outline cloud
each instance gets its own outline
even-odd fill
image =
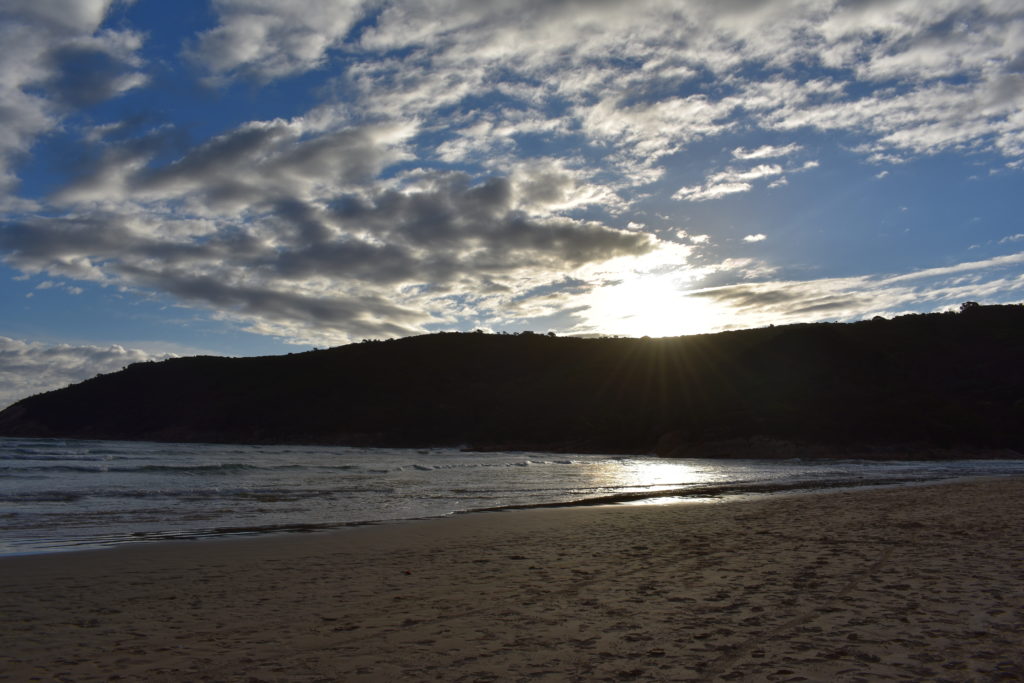
[[[681,187],[673,196],[672,198],[689,201],[702,201],[716,199],[732,194],[740,193],[749,191],[752,187],[751,183],[741,182],[719,182],[713,184]]]
[[[769,3],[666,3],[644,0],[629,4],[567,0],[517,3],[408,0],[390,3],[225,1],[214,3],[220,24],[200,37],[189,53],[220,79],[247,74],[265,81],[330,65],[338,68],[335,90],[354,112],[380,119],[423,120],[441,111],[449,121],[431,147],[445,163],[482,162],[490,155],[513,151],[523,136],[541,134],[549,140],[583,141],[590,151],[606,150],[602,165],[619,173],[621,184],[644,185],[661,177],[660,161],[696,141],[737,129],[796,130],[803,128],[856,131],[870,138],[858,148],[866,157],[896,161],[906,156],[965,146],[988,148],[1011,157],[1024,154],[1024,126],[1013,113],[1020,110],[1020,26],[1024,13],[1005,3],[911,2],[852,4],[816,0]],[[758,160],[795,154],[799,144],[734,149],[736,160]],[[736,184],[692,193],[694,197],[711,198],[742,191]],[[765,75],[759,79],[737,68],[742,64],[760,65]],[[479,108],[480,99],[494,95],[503,106]]]
[[[141,36],[128,32],[103,32],[91,40],[79,40],[54,48],[45,57],[52,75],[44,84],[54,99],[67,107],[81,108],[93,105],[145,84],[148,80],[147,76],[131,67],[140,65],[140,60],[134,55],[142,46]]]
[[[757,234],[752,234],[746,235],[743,239],[744,242],[753,243],[763,241],[768,238],[763,234],[759,233]]]
[[[267,81],[317,68],[324,64],[328,50],[341,46],[352,27],[361,16],[363,0],[212,0],[219,22],[217,26],[200,34],[194,44],[187,49],[187,56],[210,71],[212,84],[237,76],[248,76]]]
[[[754,186],[754,181],[767,178],[774,178],[766,187],[775,188],[788,184],[788,179],[782,173],[797,173],[817,168],[820,162],[809,160],[798,166],[793,166],[787,169],[777,164],[761,164],[748,169],[729,168],[709,175],[703,185],[687,186],[682,187],[673,195],[674,199],[688,201],[702,201],[721,198],[728,195],[750,191]]]
[[[735,105],[729,101],[716,102],[703,95],[695,95],[683,98],[675,97],[655,102],[629,105],[616,98],[606,98],[592,106],[579,108],[582,128],[594,139],[611,142],[622,148],[628,148],[631,156],[655,159],[676,152],[686,143],[723,132],[732,125],[726,120]]]
[[[7,223],[0,232],[0,244],[8,264],[27,273],[42,273],[169,295],[179,301],[208,308],[254,329],[271,330],[289,339],[340,342],[353,338],[406,335],[424,331],[425,325],[463,315],[452,301],[471,296],[479,313],[487,315],[541,279],[559,277],[589,264],[649,252],[658,246],[649,234],[610,228],[600,223],[550,215],[531,215],[518,207],[534,206],[545,198],[536,187],[499,176],[475,184],[466,174],[423,172],[407,176],[404,186],[296,196],[280,195],[281,177],[318,162],[321,145],[305,148],[320,138],[287,145],[281,155],[261,155],[266,197],[244,214],[186,218],[161,203],[177,193],[210,192],[225,181],[225,168],[241,170],[255,148],[279,149],[281,133],[261,131],[252,139],[218,141],[228,149],[218,155],[205,148],[177,163],[189,165],[188,173],[174,169],[143,186],[162,200],[144,205],[125,203],[116,209],[63,217],[39,216]]]
[[[936,308],[950,307],[967,300],[1000,301],[1011,293],[1024,291],[1024,275],[1011,273],[1007,268],[1024,262],[1024,252],[943,267],[926,269],[895,275],[878,274],[855,277],[806,280],[748,282],[688,291],[687,296],[714,302],[725,309],[721,316],[743,327],[827,320],[851,321],[927,305]]]
[[[432,107],[424,87],[431,93],[455,93],[456,99],[520,78],[515,91],[526,101],[541,102],[561,97],[575,104],[570,113],[591,141],[614,145],[621,155],[639,157],[671,154],[690,141],[722,133],[743,120],[770,129],[818,128],[857,130],[875,137],[870,153],[896,149],[925,154],[967,142],[1013,155],[1021,153],[1021,123],[1012,115],[1020,103],[1015,66],[1022,46],[1020,25],[1024,12],[1011,4],[901,1],[885,3],[786,2],[772,3],[630,3],[628,11],[616,3],[534,2],[518,4],[514,13],[504,3],[408,2],[390,4],[378,17],[376,25],[364,32],[359,45],[370,51],[412,49],[413,58],[376,66],[362,83],[367,94],[383,85],[394,98],[403,90],[422,107]],[[737,158],[754,159],[793,153],[793,144],[737,151]],[[739,74],[737,65],[762,64],[772,75],[759,81]],[[725,77],[716,93],[701,92],[701,71]],[[681,82],[699,91],[689,96],[664,95]],[[956,131],[957,117],[967,113],[972,125]],[[968,112],[972,99],[984,103],[979,111]],[[823,63],[832,70],[826,78],[817,66]],[[452,101],[445,95],[438,106]]]
[[[322,67],[337,47],[357,59],[344,62],[337,84],[355,110],[388,118],[425,116],[469,99],[495,94],[516,105],[492,110],[437,149],[450,162],[522,135],[516,119],[524,117],[560,136],[579,130],[591,145],[612,146],[609,159],[637,183],[650,182],[656,161],[696,140],[721,134],[740,126],[784,131],[805,128],[856,130],[872,138],[863,148],[866,154],[928,153],[968,144],[1015,156],[1024,153],[1020,105],[1021,10],[1010,3],[902,0],[884,3],[841,3],[828,0],[746,3],[670,3],[642,0],[629,4],[567,0],[522,3],[409,0],[388,3],[221,0],[214,5],[220,24],[200,37],[189,53],[220,79],[244,74],[267,80]],[[798,144],[733,150],[738,160],[753,160],[793,154]],[[766,75],[757,79],[737,67],[757,64]],[[966,115],[969,126],[955,125]]]
[[[70,111],[117,95],[147,82],[138,55],[142,42],[141,34],[130,30],[99,29],[111,3],[107,0],[82,0],[78,2],[55,0],[9,0],[0,7],[0,59],[0,200],[18,185],[13,167],[41,135],[55,129]]]
[[[736,148],[731,152],[734,158],[742,160],[749,160],[770,158],[789,155],[803,148],[795,142],[784,146],[779,146],[765,145],[752,150],[747,150],[741,146]]]
[[[55,195],[55,201],[62,203],[177,200],[185,201],[197,213],[236,213],[282,197],[307,198],[333,194],[369,183],[386,167],[407,157],[404,144],[416,127],[405,124],[380,124],[357,127],[332,127],[325,130],[312,129],[307,117],[290,120],[252,121],[199,145],[172,163],[156,167],[149,164],[160,148],[152,138],[136,139],[108,145],[100,161]]]
[[[676,230],[675,235],[678,239],[688,241],[693,244],[706,244],[710,243],[711,239],[710,235],[706,234],[692,234],[685,230],[679,229],[681,230]]]
[[[80,174],[45,201],[21,201],[3,220],[0,243],[6,263],[25,271],[156,293],[211,310],[260,333],[330,344],[352,337],[404,334],[455,321],[498,319],[503,309],[533,315],[573,309],[574,296],[601,283],[594,264],[669,253],[652,217],[622,213],[661,189],[656,182],[703,140],[726,152],[726,159],[672,195],[680,201],[707,201],[786,183],[791,175],[818,165],[797,142],[736,147],[720,140],[730,132],[804,140],[809,130],[852,137],[851,153],[874,163],[946,151],[999,154],[1011,169],[1024,157],[1024,11],[1011,2],[951,0],[712,2],[529,0],[523,2],[440,0],[370,1],[214,0],[215,26],[183,47],[213,87],[248,78],[259,84],[322,69],[324,104],[292,118],[240,121],[188,147],[182,131],[169,127],[140,131],[100,118],[66,130],[89,146]],[[15,187],[14,163],[45,133],[57,130],[71,111],[146,85],[143,33],[103,26],[109,1],[8,0],[0,11],[0,182]],[[799,297],[805,316],[864,294],[823,294],[810,285]],[[769,297],[801,289],[781,284],[759,293]],[[709,243],[707,235],[685,235],[686,247]],[[613,230],[634,218],[643,230]],[[553,289],[531,296],[540,281]],[[567,277],[581,285],[555,287]]]
[[[753,188],[752,181],[768,177],[779,176],[784,172],[783,168],[776,164],[761,164],[753,168],[744,170],[739,170],[730,168],[712,175],[708,177],[703,185],[682,187],[674,194],[673,198],[686,201],[702,201],[720,198],[732,194],[747,192]]]
[[[63,290],[72,295],[80,295],[84,290],[83,288],[69,285],[65,282],[57,282],[50,280],[45,280],[36,285],[35,290],[47,290],[54,289]],[[32,293],[31,292],[25,296],[31,297]]]
[[[136,349],[127,349],[119,345],[105,347],[89,345],[47,345],[43,343],[18,340],[0,336],[0,410],[9,404],[33,394],[52,390],[93,377],[97,374],[115,372],[132,363],[163,359],[174,354],[155,354]]]
[[[593,182],[594,171],[570,166],[571,161],[545,157],[509,163],[510,178],[514,186],[517,207],[533,215],[549,215],[591,205],[597,205],[607,209],[613,209],[625,206],[625,202],[616,192],[614,188],[605,183]]]
[[[1024,252],[1013,254],[1003,255],[980,261],[966,262],[953,265],[919,270],[904,274],[896,275],[885,278],[884,282],[889,283],[930,278],[996,268],[1024,263]]]

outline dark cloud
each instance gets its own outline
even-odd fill
[[[125,78],[134,71],[131,67],[106,51],[89,47],[65,46],[52,51],[49,56],[54,75],[46,84],[47,93],[60,103],[70,107],[78,108],[93,105],[116,96],[123,90]]]
[[[141,61],[137,54],[141,44],[141,35],[130,30],[98,30],[111,0],[76,0],[72,2],[54,2],[50,0],[5,0],[0,6],[0,71],[3,80],[0,92],[0,206],[19,182],[14,169],[42,135],[60,128],[63,117],[77,109],[98,103],[145,83],[147,77],[140,71]]]
[[[441,284],[469,276],[481,279],[498,276],[523,268],[546,267],[567,271],[589,262],[651,251],[655,242],[647,235],[611,229],[599,224],[562,219],[535,219],[516,211],[510,183],[504,178],[495,178],[473,186],[464,175],[442,177],[434,190],[415,192],[388,191],[367,199],[350,196],[339,199],[328,214],[294,200],[276,207],[275,219],[291,229],[284,230],[296,238],[296,247],[281,249],[270,259],[261,261],[261,266],[291,280],[321,275],[355,278],[376,283],[423,282]],[[366,232],[379,241],[373,244],[350,235]]]
[[[639,255],[654,249],[654,240],[649,235],[612,229],[595,222],[585,222],[562,218],[537,219],[515,210],[512,186],[507,178],[493,178],[474,186],[464,174],[450,174],[436,179],[435,187],[429,191],[411,192],[389,191],[370,201],[348,198],[336,204],[335,215],[344,225],[366,228],[392,242],[430,248],[434,252],[458,255],[461,266],[493,267],[500,270],[533,264],[552,263],[568,269],[593,261],[629,254]]]
[[[692,292],[690,296],[705,298],[737,307],[753,307],[777,305],[800,299],[804,294],[800,292],[792,292],[781,289],[771,289],[763,287],[744,285],[738,285]]]
[[[312,296],[260,286],[231,284],[213,276],[199,276],[189,273],[166,269],[148,272],[138,267],[121,267],[122,271],[132,276],[135,282],[156,290],[166,292],[186,301],[206,305],[217,309],[301,327],[329,328],[353,337],[378,336],[401,336],[416,333],[430,317],[425,313],[397,305],[378,296],[367,295],[355,297],[333,296]]]
[[[276,276],[291,280],[303,280],[316,276],[351,278],[378,284],[392,284],[416,278],[436,282],[449,279],[457,267],[455,263],[434,257],[430,269],[425,262],[418,261],[404,248],[394,245],[375,245],[353,239],[342,241],[323,242],[301,249],[285,251],[261,262],[262,267],[273,271]]]
[[[226,173],[230,173],[241,164],[256,161],[269,144],[285,136],[287,130],[283,124],[276,125],[247,127],[219,137],[193,150],[181,159],[167,166],[147,172],[136,177],[135,185],[138,190],[168,189],[183,184],[190,186],[204,184]]]
[[[867,297],[849,296],[827,296],[807,302],[803,305],[788,309],[788,313],[792,315],[818,315],[833,312],[844,312],[853,309],[862,309],[870,306],[872,302]]]
[[[852,310],[870,310],[875,303],[870,295],[844,291],[836,293],[823,292],[821,288],[828,287],[826,282],[817,286],[812,282],[772,282],[749,285],[745,284],[703,290],[690,293],[690,296],[708,299],[738,309],[771,310],[780,320],[790,318],[817,319],[832,312],[845,318]]]
[[[87,277],[89,273],[80,260],[102,255],[106,258],[115,257],[126,249],[130,249],[135,240],[125,231],[116,216],[108,221],[98,216],[89,219],[67,218],[40,218],[0,225],[0,249],[6,252],[5,261],[26,272],[35,272],[51,270],[74,276]],[[78,272],[67,271],[74,263]]]
[[[388,190],[372,194],[340,196],[328,206],[292,196],[265,201],[261,215],[233,221],[188,221],[172,214],[139,215],[96,212],[77,217],[37,217],[7,224],[0,229],[0,247],[10,264],[27,272],[46,272],[107,282],[162,293],[244,319],[268,321],[295,330],[330,330],[350,338],[403,335],[419,331],[440,313],[438,296],[516,297],[531,277],[558,278],[584,264],[649,252],[657,243],[649,235],[566,218],[534,218],[516,209],[515,189],[506,177],[474,183],[462,173],[419,176],[420,189]],[[189,162],[196,173],[216,177],[221,169],[212,159],[230,157],[232,165],[268,138],[257,136],[229,145],[224,155],[198,155]]]
[[[305,138],[301,128],[278,122],[248,125],[212,140],[166,166],[146,169],[132,175],[128,182],[128,192],[145,196],[173,198],[185,197],[212,210],[244,209],[268,202],[283,202],[293,195],[328,192],[367,184],[398,157],[398,140],[381,140],[387,135],[378,127],[349,128]]]

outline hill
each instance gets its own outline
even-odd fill
[[[509,448],[601,452],[659,452],[680,455],[769,455],[892,453],[911,445],[918,450],[964,448],[978,452],[1024,448],[1024,306],[964,306],[960,313],[913,315],[846,324],[828,323],[785,326],[665,339],[577,338],[530,334],[441,333],[278,356],[249,358],[193,357],[138,364],[66,388],[27,398],[0,412],[0,435],[198,442],[307,443],[390,446],[466,445],[484,449]]]

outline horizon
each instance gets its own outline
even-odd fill
[[[793,323],[855,320],[953,310],[963,302],[1017,303],[1024,288],[1024,9],[1016,3],[907,0],[868,3],[813,0],[744,3],[464,2],[457,0],[191,0],[185,3],[106,0],[16,0],[0,10],[0,36],[4,36],[0,150],[0,405],[142,361],[178,355],[270,355],[446,331],[669,338]]]

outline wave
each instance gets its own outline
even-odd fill
[[[129,490],[117,488],[103,489],[48,490],[24,492],[0,493],[0,502],[11,503],[55,502],[75,502],[87,499],[139,499],[197,501],[233,500],[237,501],[282,502],[350,495],[363,495],[384,496],[396,494],[395,488],[377,486],[345,486],[325,488],[294,489],[290,490],[275,488],[222,488],[167,490]]]
[[[35,461],[42,462],[69,461],[97,462],[106,461],[106,459],[97,457],[93,458],[85,457],[72,457],[65,455],[41,455],[37,454],[33,455],[13,454],[0,454],[0,461],[27,461],[31,462]]]
[[[872,486],[900,485],[923,482],[920,477],[908,478],[847,479],[826,481],[818,480],[791,481],[782,483],[747,483],[735,482],[711,485],[696,485],[665,490],[620,492],[606,495],[557,501],[506,505],[488,508],[477,508],[458,512],[494,512],[510,510],[610,505],[663,498],[695,499],[706,498],[718,498],[735,495],[766,494],[801,491],[814,491],[839,488],[855,488]],[[937,477],[930,481],[952,477]]]
[[[383,473],[407,471],[430,471],[464,469],[497,468],[506,468],[551,465],[581,465],[594,464],[575,460],[561,460],[525,460],[490,462],[463,462],[444,464],[425,464],[417,463],[399,466],[392,469],[368,469],[367,472],[378,473]]]
[[[344,472],[361,470],[361,466],[355,465],[325,466],[321,465],[284,465],[264,466],[242,463],[223,463],[219,464],[177,466],[179,465],[143,465],[135,466],[58,464],[0,468],[0,472],[67,473],[71,472],[82,473],[162,473],[207,475],[228,474],[244,472],[269,472],[303,470],[320,470]],[[47,462],[52,461],[67,462],[70,458],[18,458],[18,460]],[[73,462],[110,462],[103,459],[76,458]]]
[[[0,501],[7,503],[27,503],[58,502],[65,503],[78,501],[85,497],[85,493],[79,492],[53,491],[36,491],[25,493],[6,493],[0,494]]]

